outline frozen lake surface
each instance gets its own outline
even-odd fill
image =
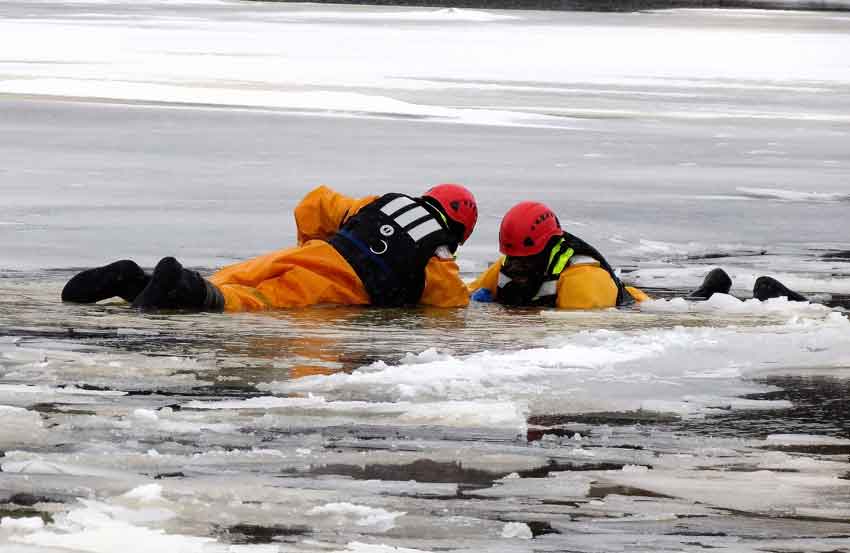
[[[400,553],[446,551],[850,551],[850,325],[845,310],[850,289],[847,219],[850,189],[850,15],[824,13],[696,10],[623,14],[512,12],[229,2],[8,2],[0,6],[0,355],[0,551],[18,553],[172,551]],[[746,298],[756,276],[767,273],[829,305],[743,302],[725,295],[699,304],[660,298],[636,310],[569,313],[474,305],[466,310],[378,310],[324,307],[273,314],[138,314],[119,303],[77,307],[58,302],[60,287],[76,269],[130,256],[148,267],[169,253],[204,271],[295,242],[292,208],[308,189],[321,182],[354,196],[396,190],[415,194],[440,181],[463,181],[479,196],[481,219],[459,262],[469,278],[495,258],[499,217],[517,200],[542,199],[557,209],[566,227],[608,253],[627,279],[665,298],[695,286],[710,267],[723,266],[734,276],[736,295]]]

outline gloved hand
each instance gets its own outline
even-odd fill
[[[494,301],[493,293],[487,288],[480,288],[475,290],[471,296],[471,300],[476,302],[489,303]]]

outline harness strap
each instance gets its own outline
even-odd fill
[[[352,244],[358,248],[360,252],[369,258],[378,265],[379,265],[381,269],[388,273],[390,269],[385,262],[380,256],[375,254],[367,244],[362,241],[349,231],[340,228],[337,232],[337,234],[342,236],[349,240]]]
[[[453,243],[453,238],[439,210],[420,200],[401,194],[387,194],[367,205],[348,219],[328,241],[353,268],[369,295],[371,304],[378,306],[398,306],[418,303],[425,285],[425,269],[430,259],[444,245]]]

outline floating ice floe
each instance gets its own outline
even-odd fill
[[[123,497],[128,499],[135,500],[141,503],[148,503],[162,500],[162,486],[158,484],[150,484],[137,487],[124,494]]]
[[[641,409],[687,414],[707,413],[715,409],[789,407],[786,401],[767,402],[739,397],[766,388],[741,380],[765,372],[773,374],[785,367],[792,374],[801,369],[839,372],[850,360],[850,344],[846,339],[850,323],[844,316],[821,307],[801,303],[797,308],[780,300],[758,305],[729,298],[718,298],[708,306],[734,302],[759,312],[778,308],[787,322],[764,326],[732,325],[722,328],[698,327],[652,328],[635,331],[596,330],[573,333],[550,339],[547,347],[505,352],[482,352],[460,357],[425,351],[420,358],[407,357],[398,366],[379,362],[347,374],[316,376],[261,385],[264,389],[278,393],[319,393],[327,401],[400,402],[404,405],[442,402],[443,418],[453,407],[470,405],[456,402],[511,402],[533,413],[568,413],[602,411],[631,411]],[[799,315],[790,315],[785,309],[802,309]],[[541,386],[548,390],[544,397],[539,392]]]
[[[793,290],[809,295],[813,292],[824,294],[850,294],[850,278],[843,276],[833,276],[831,265],[824,263],[819,266],[807,266],[798,260],[794,262],[794,266],[785,270],[755,269],[751,266],[741,267],[739,258],[734,265],[722,263],[733,282],[732,290],[750,291],[758,277],[767,274],[775,278]],[[627,276],[628,283],[641,287],[649,287],[693,290],[699,286],[712,265],[675,266],[671,264],[661,267],[641,267]],[[667,254],[663,254],[660,260],[664,260]]]
[[[155,550],[164,551],[178,551],[188,553],[203,553],[209,549],[204,547],[217,541],[213,538],[165,533],[164,529],[146,527],[145,523],[160,522],[170,514],[165,510],[156,511],[149,509],[136,510],[124,508],[93,500],[80,500],[80,505],[56,516],[54,523],[30,533],[13,537],[12,541],[24,544],[90,553],[114,553],[116,544],[120,544],[120,551],[127,553],[148,553]]]
[[[850,439],[839,438],[830,436],[799,434],[770,434],[765,439],[765,443],[773,445],[804,445],[808,446],[831,445],[845,445],[850,446]]]
[[[394,8],[379,11],[374,9],[370,10],[354,9],[336,11],[322,10],[308,10],[288,11],[277,14],[281,19],[316,20],[382,21],[419,22],[487,22],[513,20],[520,19],[519,15],[513,15],[480,10],[456,8],[451,7],[433,10]]]
[[[531,539],[533,537],[531,529],[527,524],[518,522],[510,522],[505,524],[501,534],[503,538]]]
[[[3,517],[0,520],[0,531],[21,532],[33,532],[42,529],[44,526],[44,522],[42,518],[38,517],[21,517],[17,518],[9,517]]]
[[[681,260],[722,257],[747,256],[757,254],[763,251],[763,248],[758,248],[745,244],[715,244],[694,242],[682,243],[667,242],[656,240],[640,239],[638,245],[623,252],[625,254],[639,259],[654,258],[660,258],[666,260]]]
[[[846,202],[850,201],[850,194],[841,192],[837,193],[817,192],[764,188],[738,187],[737,189],[743,196],[761,199],[779,200],[793,202]]]
[[[531,478],[503,479],[497,482],[490,488],[475,491],[472,495],[489,498],[511,498],[516,501],[522,498],[532,498],[543,501],[567,501],[587,497],[593,478],[581,472],[561,472],[546,478]]]
[[[407,513],[401,512],[390,512],[383,509],[348,503],[338,502],[315,507],[308,511],[306,515],[329,518],[337,525],[345,526],[350,525],[361,527],[367,527],[376,532],[386,532],[395,526],[395,520]]]
[[[214,361],[175,356],[154,356],[137,353],[114,352],[101,347],[92,351],[78,350],[73,342],[58,342],[48,350],[38,343],[17,344],[13,342],[0,342],[0,368],[4,369],[5,379],[19,382],[54,381],[59,374],[62,382],[82,381],[94,386],[103,385],[104,390],[79,388],[73,385],[63,387],[12,383],[0,385],[0,402],[22,405],[45,402],[51,402],[75,404],[94,403],[126,395],[122,389],[155,388],[164,389],[197,385],[205,383],[196,376],[216,369]]]
[[[425,550],[402,547],[379,544],[371,544],[359,542],[352,542],[346,545],[346,549],[333,551],[332,553],[431,553]]]
[[[607,471],[602,478],[610,483],[638,488],[660,494],[699,502],[714,507],[782,516],[808,516],[842,520],[850,515],[850,482],[833,475],[814,475],[767,471],[735,472],[704,470],[666,470],[641,473],[617,471]]]
[[[525,430],[525,411],[522,405],[503,401],[482,401],[410,402],[406,401],[386,402],[364,401],[331,401],[319,395],[308,394],[308,397],[279,397],[271,396],[252,398],[245,400],[233,400],[206,402],[192,401],[183,406],[190,409],[216,410],[220,409],[263,410],[272,414],[345,418],[368,417],[372,424],[381,423],[395,425],[428,425],[466,427],[497,427],[514,428],[521,432]],[[279,386],[272,384],[260,384],[259,388],[274,392]]]
[[[4,405],[0,405],[0,448],[18,448],[30,445],[42,445],[49,436],[48,431],[45,427],[41,417],[38,413],[22,408]]]
[[[639,311],[653,313],[707,313],[712,314],[721,313],[741,315],[794,317],[792,316],[825,317],[833,310],[823,305],[804,302],[793,302],[784,297],[774,298],[763,301],[755,299],[741,300],[733,296],[725,294],[714,294],[706,301],[688,301],[683,298],[649,300],[639,303]]]

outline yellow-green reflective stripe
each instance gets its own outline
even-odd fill
[[[560,274],[563,270],[570,259],[574,254],[574,249],[570,248],[561,255],[552,271],[552,274]]]
[[[446,226],[448,226],[448,224],[447,217],[439,210],[437,210],[438,215],[439,214]]]
[[[564,240],[562,237],[557,244],[553,247],[548,260],[547,267],[551,266],[553,261],[560,250],[561,246],[564,242]]]

